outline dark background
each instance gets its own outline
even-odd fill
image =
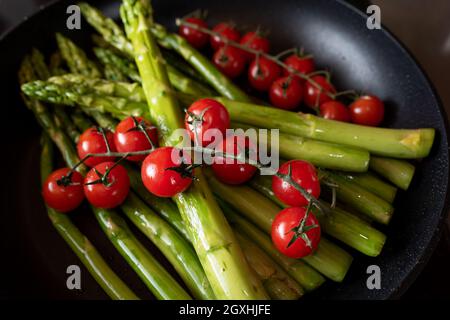
[[[348,1],[364,11],[369,4],[375,4],[381,7],[381,21],[412,53],[424,69],[436,88],[447,112],[447,116],[450,120],[450,20],[448,16],[450,12],[450,0],[383,0],[361,1]],[[434,254],[421,274],[404,296],[407,299],[430,299],[450,297],[450,218],[449,218],[441,240]],[[33,13],[42,5],[52,1],[50,0],[0,0],[0,34],[6,30],[22,21],[24,17]]]

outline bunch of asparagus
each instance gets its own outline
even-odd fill
[[[115,211],[91,208],[100,226],[119,252],[158,299],[298,299],[305,292],[318,288],[327,278],[341,283],[350,267],[353,258],[340,244],[374,257],[380,254],[387,237],[371,223],[388,224],[394,211],[392,204],[398,188],[407,190],[414,174],[414,166],[405,160],[426,157],[434,139],[434,129],[403,130],[366,127],[326,120],[309,114],[298,114],[252,103],[252,99],[216,69],[211,62],[179,36],[154,23],[151,5],[147,0],[124,0],[120,10],[125,32],[113,21],[86,3],[79,3],[84,17],[100,34],[92,36],[96,47],[92,49],[99,62],[90,60],[84,51],[63,35],[57,34],[58,52],[53,55],[48,69],[41,54],[35,49],[24,59],[19,74],[25,103],[33,112],[44,130],[41,162],[43,179],[51,167],[51,139],[57,147],[69,167],[79,162],[74,147],[80,133],[94,124],[113,130],[118,120],[131,115],[147,117],[159,126],[162,146],[178,143],[171,134],[182,125],[182,108],[201,97],[215,97],[227,107],[234,128],[280,128],[280,154],[283,159],[304,159],[316,165],[324,188],[330,189],[330,198],[321,201],[331,210],[315,212],[325,234],[339,241],[338,245],[324,236],[314,254],[299,260],[288,258],[276,250],[270,239],[270,230],[273,219],[283,206],[272,193],[270,176],[257,176],[247,185],[235,187],[223,184],[208,172],[196,171],[197,179],[187,191],[171,199],[159,198],[149,193],[142,184],[137,168],[127,165],[133,191],[121,208],[123,215]],[[48,208],[50,220],[108,295],[114,299],[136,299],[135,295],[110,268],[86,238],[66,216]],[[177,271],[189,292],[172,277],[134,236],[128,227],[127,223],[133,223],[155,244]],[[77,170],[84,172],[86,168],[79,166]]]

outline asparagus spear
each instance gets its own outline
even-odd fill
[[[381,157],[372,157],[369,164],[370,169],[374,171],[382,176],[391,182],[395,185],[403,190],[407,190],[411,182],[414,175],[415,169],[413,165],[406,161],[394,159],[385,158]]]
[[[366,171],[368,167],[370,156],[367,151],[326,142],[319,141],[287,134],[280,132],[278,144],[280,157],[287,159],[302,159],[310,162],[319,167],[346,171],[359,172]],[[271,132],[258,129],[258,138],[260,143],[266,143],[269,151],[271,144]],[[231,126],[236,129],[242,129],[244,130],[253,129],[254,127],[234,121]]]
[[[365,221],[339,208],[331,208],[329,213],[325,214],[313,208],[313,210],[320,223],[322,230],[329,235],[339,240],[353,248],[369,256],[379,256],[386,240],[386,236],[384,234],[372,227]],[[283,208],[288,207],[277,199],[272,190],[271,185],[271,177],[257,175],[250,182],[251,186]]]
[[[75,72],[80,73],[86,76],[93,77],[101,77],[101,73],[98,69],[94,62],[88,59],[85,53],[70,40],[59,33],[57,33],[56,36],[58,46],[62,56],[68,65],[70,70],[75,73]]]
[[[342,175],[345,179],[353,182],[369,191],[385,200],[391,204],[394,200],[397,192],[397,188],[382,180],[377,177],[377,176],[370,172],[364,173],[346,173]]]
[[[346,179],[342,174],[332,172],[319,169],[319,176],[323,185],[333,185],[337,196],[339,200],[371,218],[376,221],[383,224],[388,224],[393,215],[394,209],[392,205],[385,200]]]
[[[188,229],[191,240],[215,294],[218,299],[263,299],[268,297],[259,281],[255,281],[249,276],[251,272],[248,265],[232,231],[215,201],[199,169],[195,171],[199,180],[194,182],[189,190],[174,197],[184,222]],[[153,38],[149,33],[150,27],[153,23],[150,4],[146,1],[124,0],[121,9],[121,15],[127,35],[132,44],[136,62],[142,79],[143,88],[150,108],[151,119],[159,126],[162,145],[173,145],[178,143],[178,137],[173,136],[175,130],[182,127],[182,117],[176,100],[166,92],[170,89],[167,73],[158,48]]]
[[[32,82],[26,83],[22,85],[22,91],[29,96],[35,99],[60,105],[76,106],[80,105],[87,109],[92,110],[89,112],[108,112],[117,117],[122,118],[128,116],[141,116],[148,117],[148,110],[145,110],[145,104],[128,100],[124,98],[94,94],[88,86],[62,86],[54,83],[37,80]]]
[[[91,275],[107,294],[111,299],[118,300],[135,300],[139,299],[116,274],[107,264],[96,249],[85,235],[81,233],[79,229],[74,225],[66,214],[62,214],[56,211],[51,208],[47,207],[48,217],[57,231],[81,261]],[[53,154],[51,141],[47,134],[43,133],[41,141],[42,147],[40,166],[41,164],[41,179],[43,184],[47,176],[54,170],[51,161]]]
[[[434,138],[434,129],[429,128],[423,129],[394,129],[370,127],[329,120],[315,116],[311,114],[295,113],[279,109],[242,102],[233,101],[225,98],[216,98],[225,105],[229,112],[232,121],[237,121],[259,127],[280,129],[281,131],[286,133],[334,143],[351,146],[364,149],[374,154],[398,158],[420,158],[425,157],[429,154]]]
[[[261,249],[256,245],[246,236],[238,232],[236,235],[239,242],[245,254],[246,258],[250,265],[262,280],[264,286],[268,292],[272,299],[281,300],[295,300],[301,297],[304,293],[303,288],[280,267]]]
[[[277,205],[262,195],[247,186],[232,186],[226,185],[220,182],[213,176],[208,176],[208,180],[213,190],[220,199],[226,202],[236,209],[260,228],[270,235],[272,222],[275,217],[281,210]],[[301,259],[327,277],[335,281],[339,282],[343,280],[351,264],[352,258],[347,252],[322,237],[317,250],[312,254]]]

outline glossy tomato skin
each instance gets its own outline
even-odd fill
[[[65,176],[70,172],[70,168],[61,168],[51,173],[45,181],[42,187],[42,193],[45,203],[51,208],[63,213],[71,211],[78,207],[84,199],[83,186],[83,178],[80,173],[74,171],[71,176],[71,185],[65,186],[58,184],[58,180]]]
[[[217,179],[224,183],[234,185],[238,185],[250,180],[257,170],[255,166],[232,159],[219,157],[216,157],[213,161],[213,163],[211,167]],[[229,135],[216,146],[216,152],[225,152],[236,156],[240,153],[239,150],[243,150],[245,148],[249,148],[249,154],[256,159],[257,151],[256,145],[246,137],[235,135]]]
[[[304,240],[300,237],[290,245],[289,244],[294,235],[295,235],[292,229],[297,227],[305,217],[306,213],[306,209],[303,207],[290,207],[279,212],[272,223],[271,235],[274,246],[283,254],[291,258],[297,259],[305,257],[311,254],[315,250],[316,250],[321,238],[321,229],[317,219],[311,211],[306,219],[305,226],[312,226],[316,225],[318,226],[305,232],[308,238],[311,242],[311,246],[308,246]]]
[[[84,182],[84,191],[89,203],[98,208],[109,209],[119,206],[126,198],[129,192],[130,186],[130,181],[126,169],[120,165],[115,166],[108,175],[107,182],[111,184],[107,186],[102,183],[92,184],[87,184],[102,178],[96,173],[95,169],[102,175],[115,164],[112,162],[105,162],[100,164],[99,164],[90,170],[86,176]]]
[[[180,150],[172,147],[162,147],[157,149],[147,156],[144,161],[141,168],[141,177],[144,184],[148,191],[160,197],[172,197],[181,192],[184,192],[192,184],[192,177],[183,177],[180,173],[173,170],[168,170],[168,168],[180,167],[184,159],[184,164],[190,164],[191,160],[188,154],[184,153],[182,158],[180,155]]]
[[[98,153],[107,153],[107,147],[103,136],[101,132],[96,127],[92,127],[83,132],[80,136],[79,140],[77,144],[77,149],[78,157],[82,159],[89,154]],[[83,163],[88,166],[92,167],[100,163],[110,161],[114,161],[115,157],[90,157]],[[115,146],[114,138],[114,134],[108,130],[104,129],[109,146],[111,152],[116,152],[117,150]]]
[[[352,103],[350,106],[351,119],[353,123],[369,126],[377,126],[383,121],[384,115],[384,104],[378,97],[374,96],[366,95],[367,96],[362,96]]]
[[[309,162],[301,160],[291,160],[280,166],[278,173],[284,174],[288,174],[289,165],[291,168],[291,178],[306,191],[316,198],[320,197],[320,182],[315,167]],[[301,195],[300,191],[296,190],[296,188],[275,175],[272,178],[272,189],[276,197],[285,204],[291,206],[298,206],[300,207],[308,205],[308,200]]]
[[[259,91],[268,91],[274,81],[280,76],[281,72],[281,68],[274,62],[264,57],[260,57],[253,60],[250,65],[248,69],[248,79],[251,86],[255,89]]]
[[[210,147],[222,140],[225,135],[226,129],[228,129],[230,125],[230,117],[226,108],[219,102],[213,99],[206,98],[198,100],[191,105],[188,109],[185,116],[185,128],[189,132],[191,140],[195,142],[195,130],[197,130],[197,134],[201,141],[202,146],[205,147],[211,145]],[[194,128],[192,113],[199,118],[203,115],[201,125],[196,128]],[[218,130],[217,135],[220,133],[220,139],[218,136],[216,140],[214,132],[210,132],[214,129]]]
[[[221,35],[215,35],[210,37],[210,43],[212,48],[216,51],[223,46],[224,46],[224,42],[223,39],[227,39],[235,42],[239,42],[240,38],[240,34],[238,30],[231,25],[232,24],[222,22],[218,24],[211,30]]]
[[[290,110],[296,109],[300,104],[302,100],[303,96],[303,87],[300,81],[295,77],[288,76],[280,78],[273,82],[270,88],[269,93],[270,100],[272,104],[276,107],[283,109]]]
[[[213,62],[216,67],[224,74],[228,77],[233,79],[239,76],[244,71],[246,62],[244,54],[242,50],[232,46],[223,46],[216,51],[213,56]]]
[[[315,70],[315,66],[314,59],[310,56],[303,57],[296,54],[293,54],[284,59],[284,63],[289,67],[298,72],[302,74],[308,74],[314,71]],[[287,69],[283,69],[284,75],[288,75],[292,73]],[[298,76],[295,76],[300,79],[302,79]]]
[[[334,94],[336,91],[334,87],[325,77],[318,75],[312,77],[312,81],[313,80],[322,87],[322,90],[318,88],[310,82],[305,81],[304,92],[304,101],[307,106],[311,108],[315,108],[328,101],[333,100],[327,93],[328,92]]]
[[[118,124],[114,136],[114,141],[117,151],[122,153],[147,150],[151,149],[151,145],[143,131],[139,131],[133,130],[136,126],[134,121],[132,117],[127,117]],[[144,121],[145,123],[147,133],[154,145],[154,146],[158,146],[158,136],[156,128],[152,126],[150,122],[145,119],[141,117],[134,117],[139,122]],[[147,155],[135,155],[127,158],[127,160],[138,162],[143,160]]]
[[[324,103],[320,105],[320,113],[322,117],[326,119],[339,121],[346,122],[350,122],[351,120],[350,112],[348,108],[342,103],[338,101],[332,100]]]
[[[202,49],[207,44],[209,39],[209,35],[199,30],[197,30],[192,27],[184,25],[180,25],[179,30],[179,34],[184,38],[194,47],[198,49]],[[202,19],[195,17],[190,17],[185,19],[185,21],[203,28],[208,28],[206,22]]]
[[[268,53],[270,49],[270,43],[268,39],[260,35],[260,33],[256,31],[251,31],[244,34],[241,39],[240,42],[241,45],[244,45],[254,50],[256,50],[264,53]],[[246,54],[247,59],[254,59],[255,57],[256,56],[252,53],[248,52]]]

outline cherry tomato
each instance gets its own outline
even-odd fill
[[[160,197],[171,197],[181,192],[183,192],[191,185],[194,171],[193,170],[189,171],[187,167],[191,164],[191,159],[187,153],[182,154],[182,150],[171,147],[162,147],[157,149],[147,156],[144,161],[141,168],[141,177],[144,184],[148,191]]]
[[[111,152],[117,152],[114,141],[114,134],[108,130],[104,129],[100,129],[96,127],[92,127],[83,132],[80,136],[79,140],[77,144],[77,149],[78,157],[82,159],[89,154],[100,153],[107,153],[107,147],[104,138],[102,134],[99,130],[104,130],[105,135]],[[100,163],[110,161],[114,161],[115,157],[90,157],[83,163],[88,166],[92,167]]]
[[[185,117],[185,127],[188,131],[192,140],[195,141],[195,131],[196,131],[199,139],[201,139],[201,145],[205,147],[214,143],[221,141],[230,125],[230,118],[227,109],[220,103],[215,100],[206,98],[198,100],[191,105],[187,111]],[[200,124],[195,127],[194,121],[198,121]],[[220,138],[214,136],[220,134]],[[216,132],[213,131],[215,128]]]
[[[331,100],[324,103],[320,105],[320,114],[321,114],[323,118],[333,120],[345,122],[349,122],[351,121],[349,109],[342,103],[338,101]]]
[[[209,39],[209,35],[205,33],[190,26],[185,25],[181,24],[179,28],[179,34],[183,37],[194,47],[198,49],[203,48],[207,44]],[[186,22],[196,25],[203,28],[208,28],[206,22],[202,19],[195,17],[190,17],[185,19]]]
[[[230,78],[235,78],[241,74],[244,70],[246,61],[242,50],[232,46],[224,46],[214,53],[213,58],[213,62],[220,71],[224,74]]]
[[[283,254],[289,257],[297,259],[307,256],[313,252],[317,247],[320,241],[321,235],[321,229],[317,219],[313,213],[309,212],[305,221],[303,231],[300,226],[306,215],[306,209],[302,207],[290,207],[279,212],[272,223],[271,235],[274,246]],[[305,235],[308,239],[304,239]]]
[[[249,180],[258,169],[254,166],[239,160],[222,157],[215,157],[211,167],[216,177],[223,183],[235,185],[241,184]],[[256,146],[248,137],[236,135],[229,135],[217,145],[216,150],[218,152],[222,152],[236,156],[242,153],[248,154],[248,155],[256,160],[257,150]],[[244,152],[245,148],[249,150],[248,153]]]
[[[123,120],[117,125],[114,137],[115,146],[120,153],[142,151],[151,149],[151,145],[145,133],[137,128],[136,123],[141,124],[146,128],[145,130],[148,136],[152,141],[154,146],[158,146],[158,137],[156,128],[148,121],[141,117],[128,117]],[[142,161],[147,155],[136,155],[126,158],[131,161]]]
[[[307,56],[303,57],[296,54],[293,54],[285,58],[284,62],[287,66],[300,73],[304,74],[308,74],[314,71],[315,69],[314,59],[311,56]],[[287,75],[291,74],[290,70],[288,69],[284,69],[283,71],[285,75]],[[298,76],[295,76],[300,79],[302,79]]]
[[[271,103],[276,107],[284,109],[291,110],[297,108],[302,100],[303,94],[303,88],[300,82],[297,77],[288,76],[280,78],[273,82],[270,88],[269,95]]]
[[[291,179],[297,184],[314,197],[317,198],[320,196],[320,182],[315,167],[308,162],[301,160],[292,160],[283,164],[278,170],[278,174],[282,174],[287,175],[290,167],[291,173]],[[276,175],[272,176],[272,189],[276,197],[285,204],[291,206],[305,206],[308,204],[308,200],[291,184],[285,181]]]
[[[114,166],[114,162],[105,162],[97,165],[88,172],[84,181],[84,192],[89,202],[94,206],[99,208],[110,209],[119,206],[126,198],[129,192],[130,186],[130,181],[126,170],[123,166],[119,165]],[[91,184],[90,183],[97,181],[103,177],[108,170],[110,170],[102,182]]]
[[[235,42],[239,42],[240,38],[240,33],[233,26],[228,23],[223,23],[223,22],[218,24],[211,30],[213,31],[219,34],[220,35],[211,36],[210,41],[210,43],[215,52],[216,51],[221,47],[225,45],[223,39],[227,39]]]
[[[382,121],[384,117],[384,104],[378,97],[374,96],[366,95],[367,96],[362,96],[352,103],[350,106],[351,119],[353,123],[369,126],[378,126]]]
[[[73,210],[79,206],[84,199],[83,186],[83,178],[80,173],[75,171],[71,173],[70,178],[68,175],[71,169],[67,168],[61,168],[51,173],[45,181],[42,187],[42,194],[45,202],[49,207],[61,212],[67,212]]]
[[[307,106],[311,108],[315,108],[328,101],[333,100],[327,93],[335,93],[336,91],[334,87],[325,77],[318,75],[312,77],[313,82],[314,81],[323,88],[316,87],[315,85],[308,81],[305,82],[304,93],[304,101]]]
[[[254,59],[250,65],[248,71],[248,78],[251,86],[257,90],[261,91],[265,91],[269,89],[272,84],[281,74],[281,70],[279,66],[274,62],[262,56]]]
[[[244,34],[240,41],[240,44],[244,45],[252,49],[263,52],[264,53],[268,53],[270,49],[270,43],[268,39],[260,35],[260,33],[256,31],[252,31],[245,34]],[[255,55],[251,53],[247,52],[246,53],[247,59],[250,59],[255,58]]]

